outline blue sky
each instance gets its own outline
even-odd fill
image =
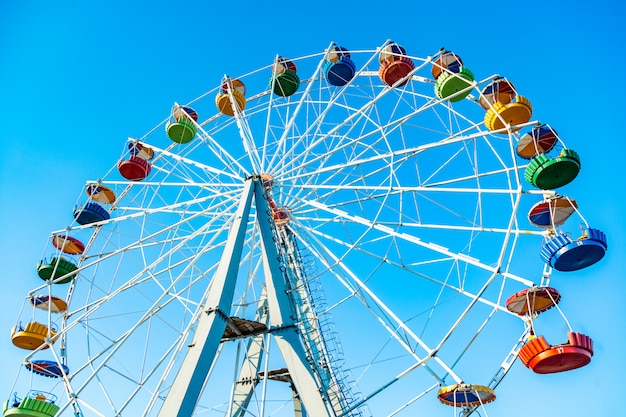
[[[50,232],[65,226],[84,180],[100,177],[119,159],[121,144],[128,136],[139,136],[157,124],[174,101],[185,102],[214,87],[224,73],[244,73],[268,64],[276,54],[299,56],[323,50],[332,40],[351,48],[373,48],[392,38],[414,55],[427,56],[444,46],[460,54],[476,74],[505,74],[532,102],[538,118],[548,120],[582,157],[582,173],[567,190],[576,199],[588,222],[607,233],[610,250],[600,263],[575,274],[557,277],[552,284],[567,296],[561,306],[574,328],[593,337],[597,352],[589,366],[565,375],[538,376],[517,363],[498,389],[498,400],[487,408],[489,415],[618,415],[622,407],[613,394],[625,364],[622,353],[625,306],[620,297],[626,289],[623,278],[626,269],[622,257],[626,227],[622,196],[623,94],[620,88],[621,69],[626,64],[623,51],[626,32],[620,19],[624,8],[619,2],[600,1],[573,7],[570,1],[531,1],[518,6],[491,1],[470,5],[464,2],[394,4],[354,2],[269,4],[258,2],[193,2],[137,1],[84,2],[63,0],[54,3],[42,1],[4,2],[0,7],[0,119],[3,125],[0,143],[0,222],[3,237],[0,241],[0,258],[4,265],[4,296],[0,325],[7,335],[0,344],[1,367],[5,376],[0,384],[0,396],[9,394],[12,378],[22,358],[7,337],[18,313],[23,295],[35,285],[35,264],[41,256]],[[442,406],[440,416],[452,412]]]

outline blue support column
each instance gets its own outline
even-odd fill
[[[232,226],[218,267],[209,287],[206,299],[206,314],[202,314],[199,319],[193,340],[172,386],[158,415],[160,417],[188,417],[192,415],[202,390],[207,375],[212,365],[227,324],[226,319],[230,311],[242,253],[243,244],[246,232],[252,198],[257,181],[247,179],[234,222]]]
[[[244,417],[247,413],[247,409],[256,387],[260,379],[258,375],[264,355],[266,334],[258,334],[248,339],[244,363],[242,365],[239,373],[238,382],[235,387],[230,414],[229,412],[228,417]],[[261,300],[256,314],[255,321],[265,324],[267,307],[266,294],[264,289],[261,296]]]
[[[273,221],[263,188],[259,185],[255,191],[255,199],[258,225],[261,235],[264,269],[267,291],[270,323],[273,328],[280,329],[271,332],[280,350],[294,385],[308,415],[319,417],[335,415],[330,404],[324,401],[320,384],[307,360],[304,348],[294,320],[295,314],[288,291],[286,276],[281,269],[278,252],[272,227]]]
[[[260,179],[256,177],[246,181],[235,219],[230,231],[219,265],[207,291],[205,311],[198,320],[195,334],[179,371],[159,413],[158,417],[190,417],[193,413],[227,325],[238,275],[252,199],[255,200],[257,223],[260,230],[269,319],[272,335],[276,341],[299,397],[294,404],[296,414],[302,416],[330,417],[336,415],[329,401],[325,401],[325,393],[307,359],[304,347],[296,326],[295,315],[284,272],[281,267],[274,232],[272,215]],[[233,411],[241,414],[252,390],[238,393],[238,403]],[[249,363],[252,368],[244,371],[247,377],[257,373],[254,368],[260,366],[260,360]],[[300,401],[305,411],[300,410]]]

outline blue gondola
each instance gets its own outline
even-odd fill
[[[68,375],[69,373],[69,369],[66,365],[57,363],[57,362],[45,360],[36,360],[25,363],[25,367],[29,370],[36,374],[52,378],[59,378],[63,377],[63,374]]]
[[[323,69],[324,71],[325,77],[329,83],[334,86],[342,86],[346,84],[354,77],[356,70],[356,64],[350,59],[350,55],[346,48],[340,46],[336,46],[327,53]]]
[[[541,251],[541,257],[545,262],[558,271],[574,271],[579,270],[594,264],[603,258],[608,248],[606,236],[603,232],[597,229],[587,228],[581,237],[574,240],[567,234],[563,232],[559,232],[553,237],[549,239],[545,242]]]
[[[84,225],[98,222],[110,219],[110,214],[102,207],[98,204],[94,202],[89,202],[82,207],[76,208],[74,211],[74,218],[79,224]]]

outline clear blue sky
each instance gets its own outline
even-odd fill
[[[84,180],[101,177],[120,156],[120,144],[129,136],[140,136],[160,121],[173,102],[185,102],[212,88],[225,72],[245,73],[270,62],[276,54],[299,56],[323,50],[332,40],[351,48],[373,48],[392,38],[416,55],[429,56],[443,46],[460,54],[476,74],[503,73],[532,100],[538,118],[548,120],[582,157],[582,172],[567,192],[577,200],[588,222],[608,234],[609,251],[601,263],[572,275],[559,276],[552,284],[567,296],[561,306],[574,328],[593,337],[597,353],[589,366],[565,375],[535,376],[518,362],[497,390],[498,400],[487,408],[488,414],[514,417],[558,415],[621,415],[623,407],[615,393],[626,365],[623,353],[626,308],[622,300],[625,289],[624,233],[623,132],[620,127],[624,117],[622,70],[626,65],[624,46],[623,5],[616,1],[575,3],[558,0],[517,3],[486,1],[470,4],[466,2],[314,2],[268,3],[248,1],[239,2],[91,1],[4,1],[0,7],[0,182],[0,259],[4,267],[4,299],[1,304],[0,330],[7,332],[0,343],[0,397],[7,395],[22,357],[8,337],[26,291],[39,284],[34,271],[51,231],[65,227]],[[452,411],[442,406],[440,416]]]

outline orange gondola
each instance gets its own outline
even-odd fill
[[[532,287],[521,291],[508,298],[506,302],[506,309],[521,316],[528,315],[535,315],[548,310],[557,305],[561,298],[560,294],[555,288],[547,287]]]
[[[593,355],[593,343],[590,337],[580,333],[572,332],[568,332],[568,340],[564,343],[556,345],[550,345],[542,335],[532,339],[521,348],[518,354],[520,361],[534,372],[540,374],[549,374],[567,371],[579,368],[586,365],[590,362]]]
[[[83,253],[85,249],[85,245],[77,239],[66,235],[54,235],[52,238],[52,243],[54,247],[58,249],[64,253],[72,255],[79,255]]]
[[[100,184],[88,184],[86,188],[86,193],[89,198],[94,201],[105,204],[110,204],[114,202],[116,198],[114,191],[108,187]]]
[[[379,55],[379,60],[380,64],[379,71],[379,77],[387,86],[392,87],[394,86],[399,87],[405,85],[409,80],[408,76],[415,67],[414,63],[410,58],[406,56],[406,52],[404,48],[398,44],[392,42],[382,49]]]

